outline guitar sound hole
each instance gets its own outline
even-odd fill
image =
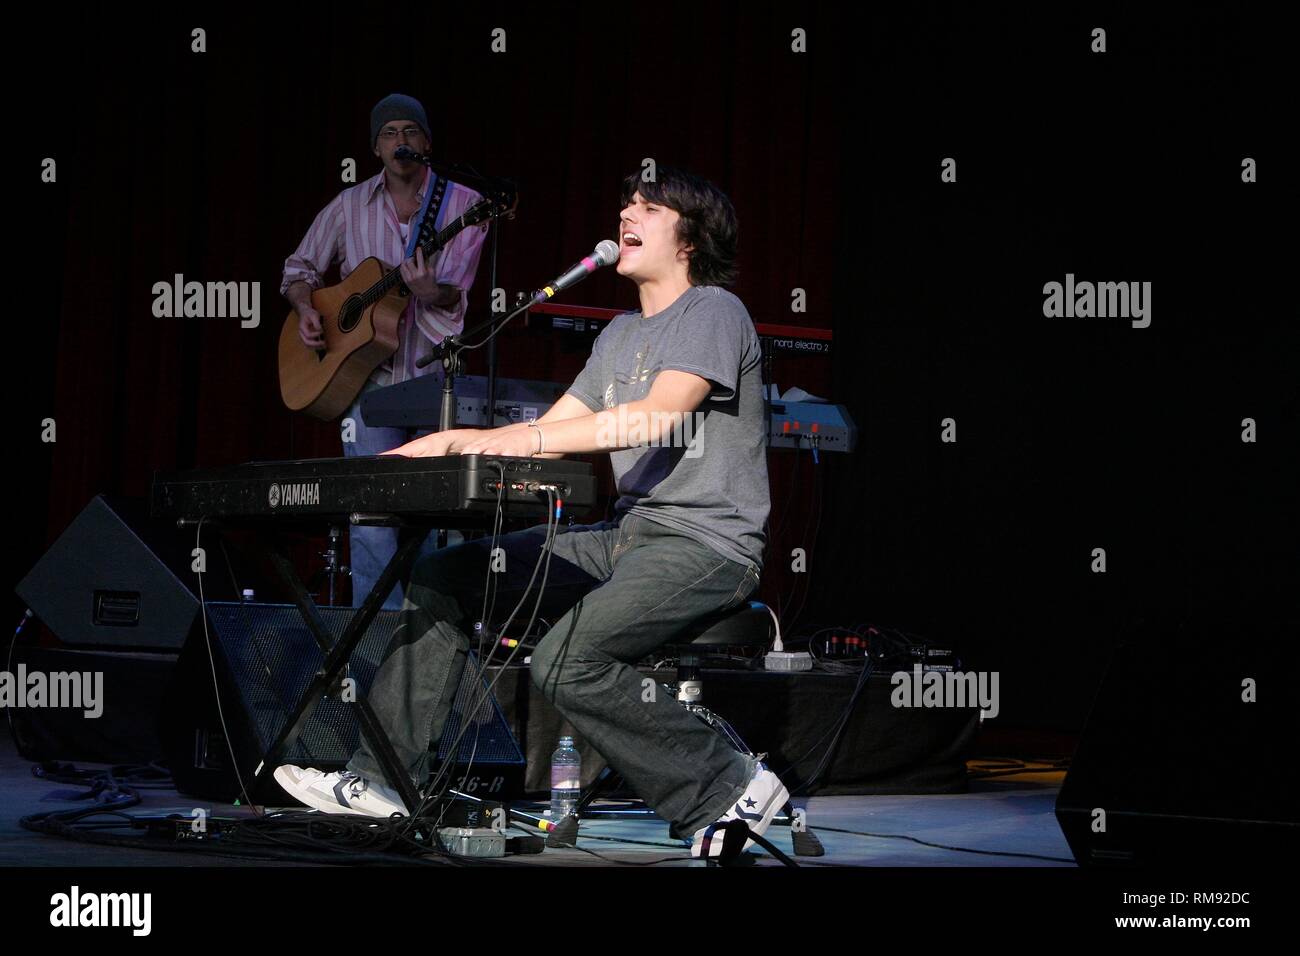
[[[338,325],[341,332],[348,333],[357,327],[360,321],[362,310],[359,297],[354,295],[347,299],[340,310],[338,318]]]

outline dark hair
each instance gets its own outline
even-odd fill
[[[688,276],[692,285],[729,286],[735,282],[738,272],[736,255],[738,235],[738,223],[733,205],[725,194],[710,182],[689,172],[668,166],[657,166],[654,180],[643,181],[641,173],[634,173],[625,178],[622,185],[622,205],[626,206],[638,191],[645,200],[675,210],[680,217],[676,227],[677,238],[690,246]]]

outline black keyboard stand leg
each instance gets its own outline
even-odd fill
[[[622,780],[621,775],[617,774],[610,766],[606,765],[581,797],[574,811],[581,817],[586,808],[611,788],[616,782]]]
[[[389,594],[414,557],[427,534],[400,535],[398,548],[363,602],[350,619],[337,643],[333,641],[311,597],[306,591],[283,552],[277,546],[267,548],[278,576],[289,589],[308,629],[325,655],[325,660],[298,702],[285,725],[253,775],[257,779],[268,766],[273,769],[280,764],[288,747],[296,741],[319,702],[332,686]],[[388,737],[367,701],[358,694],[355,700],[361,731],[382,768],[388,784],[397,790],[409,814],[420,804],[420,797],[408,774],[401,765]]]

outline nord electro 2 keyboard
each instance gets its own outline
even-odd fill
[[[429,519],[447,527],[490,525],[497,506],[499,482],[507,482],[502,504],[505,515],[545,517],[547,506],[546,486],[553,486],[568,511],[586,509],[595,503],[595,481],[590,463],[560,459],[552,460],[483,455],[456,455],[416,458],[390,455],[248,463],[224,468],[156,475],[152,491],[152,515],[166,519],[273,519],[279,521],[338,519],[359,523],[383,523],[381,517]]]
[[[532,306],[529,314],[550,320],[550,327],[560,331],[591,334],[597,332],[625,310],[576,305],[565,303],[547,302]],[[830,355],[833,336],[829,329],[756,322],[755,329],[766,345],[775,350],[796,353]]]

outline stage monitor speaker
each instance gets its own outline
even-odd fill
[[[100,495],[92,500],[16,588],[23,601],[66,647],[179,652],[196,617],[199,603],[190,586],[192,537],[188,542],[171,524],[150,519],[143,503]],[[210,575],[204,587],[212,586],[208,597],[233,596],[220,575]]]
[[[162,739],[178,791],[211,799],[233,801],[241,794],[241,776],[252,800],[265,805],[294,805],[266,768],[254,787],[253,775],[325,658],[293,605],[212,602],[206,606],[212,659],[201,621],[183,650],[168,700]],[[471,727],[461,739],[454,788],[483,798],[506,799],[522,796],[525,759],[493,696],[488,694],[471,720]],[[321,698],[299,737],[286,752],[283,762],[329,771],[342,770],[362,739],[354,705],[334,694]],[[397,626],[400,611],[381,610],[355,649],[344,676],[352,678],[361,697],[367,694]],[[440,768],[473,700],[475,658],[472,652],[431,767]],[[341,636],[353,608],[318,607],[318,612],[335,641]],[[222,710],[218,711],[213,691],[214,665]],[[472,755],[473,761],[467,778],[463,770]]]
[[[1295,727],[1294,669],[1282,665],[1300,622],[1257,617],[1252,624],[1243,611],[1234,619],[1144,624],[1120,643],[1102,683],[1056,804],[1057,819],[1080,865],[1150,866],[1255,863],[1272,858],[1289,862],[1300,849],[1300,818],[1290,741],[1283,741],[1283,730]]]
[[[22,758],[35,762],[51,761],[92,762],[118,765],[145,765],[163,761],[163,750],[159,737],[159,721],[164,693],[174,674],[178,654],[170,652],[98,651],[45,647],[23,644],[14,648],[14,673],[42,673],[51,687],[76,675],[82,688],[93,688],[94,707],[72,706],[15,707],[9,710],[11,732]],[[84,689],[82,705],[90,702]]]

